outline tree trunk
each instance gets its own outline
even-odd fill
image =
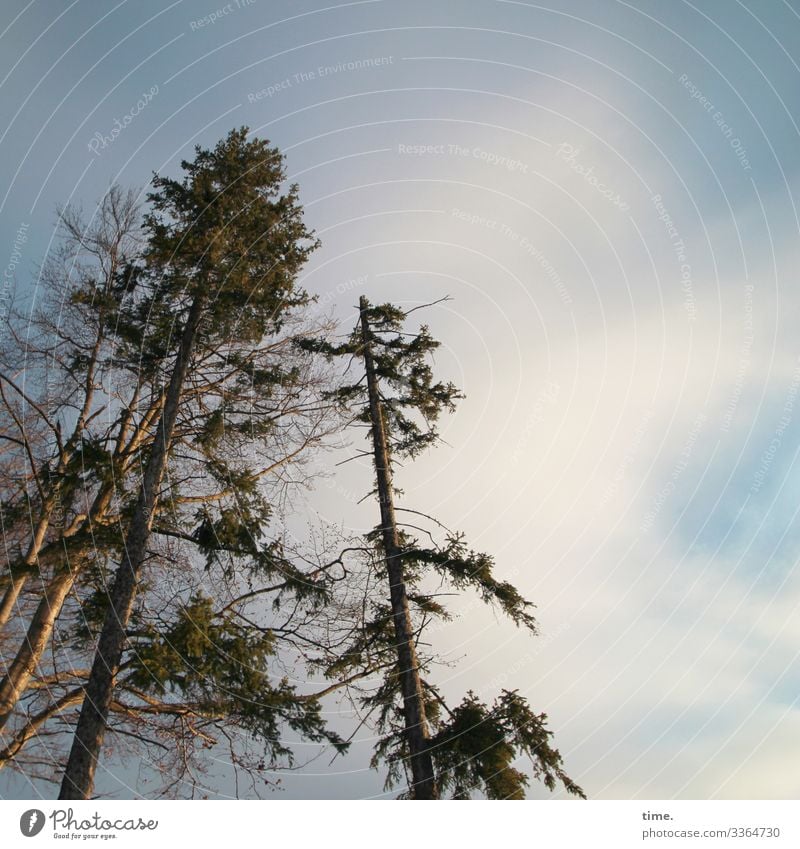
[[[86,549],[81,548],[70,553],[69,571],[56,573],[45,590],[14,660],[6,669],[6,674],[0,683],[0,730],[5,726],[19,700],[24,694],[47,646],[64,603],[83,568]],[[64,539],[42,548],[40,539],[34,561],[39,561],[39,568],[57,553],[59,562],[64,559]],[[112,485],[107,485],[98,493],[90,513],[89,520],[101,516],[111,502],[114,490]]]
[[[42,513],[33,534],[23,562],[23,570],[15,576],[12,571],[12,580],[0,604],[0,629],[4,628],[8,621],[25,584],[29,576],[30,568],[37,563],[38,555],[42,547],[50,521],[50,516],[56,500],[55,496],[44,504]]]
[[[75,575],[69,570],[55,576],[48,585],[38,605],[25,638],[20,647],[14,660],[8,667],[6,675],[0,683],[0,730],[4,727],[12,714],[14,708],[23,693],[36,669],[52,632],[55,621],[75,580]]]
[[[22,573],[13,577],[0,602],[0,630],[2,630],[7,623],[15,607],[20,594],[27,580],[28,574]]]
[[[4,768],[22,749],[29,740],[36,735],[39,729],[47,721],[67,708],[79,703],[83,699],[84,691],[82,686],[65,694],[55,702],[30,718],[26,725],[20,729],[6,747],[0,750],[0,769]]]
[[[99,639],[91,672],[85,689],[86,693],[61,787],[59,799],[88,799],[92,793],[97,762],[104,737],[108,713],[113,693],[114,679],[120,666],[125,640],[125,632],[130,616],[143,563],[146,556],[158,494],[168,458],[172,435],[196,336],[203,310],[205,296],[201,290],[194,298],[183,334],[165,397],[164,406],[125,543],[125,555],[116,573],[110,593],[110,604]]]
[[[364,362],[366,374],[383,540],[389,584],[391,606],[395,632],[400,683],[404,707],[405,731],[410,753],[410,763],[413,782],[411,789],[412,798],[419,800],[438,799],[432,760],[428,747],[429,736],[423,694],[413,636],[413,630],[408,602],[393,500],[392,477],[382,409],[372,351],[372,337],[366,313],[368,306],[366,298],[361,296],[360,307]]]

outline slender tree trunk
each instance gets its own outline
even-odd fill
[[[13,577],[0,602],[0,631],[4,628],[8,621],[27,580],[27,573],[22,573]]]
[[[7,667],[5,676],[0,682],[0,730],[6,725],[18,701],[25,693],[52,635],[55,623],[71,590],[84,566],[84,559],[88,552],[83,547],[71,553],[72,564],[68,570],[56,573],[45,589],[26,633],[14,659]],[[110,504],[113,494],[113,485],[106,485],[97,495],[88,518],[92,519],[101,516]],[[50,559],[56,552],[60,561],[63,557],[63,540],[41,548],[41,539],[38,544],[36,559]]]
[[[69,574],[59,576],[49,584],[40,601],[24,640],[11,664],[6,666],[6,674],[0,682],[0,730],[5,726],[20,696],[24,690],[40,659],[55,620],[72,583],[72,578]],[[6,625],[30,574],[29,569],[38,563],[50,521],[50,516],[54,503],[54,499],[45,505],[45,509],[36,526],[23,563],[23,571],[14,576],[0,603],[0,630]]]
[[[23,571],[16,575],[12,575],[12,580],[0,603],[0,629],[4,628],[8,621],[29,576],[29,569],[36,564],[50,521],[50,516],[56,499],[54,496],[49,502],[45,503],[41,517],[37,523],[29,545],[28,550],[23,561]]]
[[[55,621],[75,580],[73,572],[66,571],[56,575],[49,583],[38,605],[25,638],[0,685],[0,730],[4,727],[12,714],[14,708],[27,686],[36,669],[51,635]]]
[[[381,516],[382,532],[390,592],[390,597],[396,640],[400,684],[404,707],[405,731],[410,753],[410,763],[413,782],[411,790],[413,799],[426,800],[438,798],[432,760],[429,750],[429,735],[418,663],[413,638],[413,630],[407,596],[397,527],[394,510],[391,467],[376,373],[372,352],[372,336],[366,313],[368,306],[366,298],[362,296],[360,302],[363,353],[367,382],[376,474]]]
[[[110,593],[110,604],[99,639],[92,668],[85,690],[85,696],[58,799],[88,799],[92,793],[97,762],[103,741],[115,678],[121,662],[127,625],[129,620],[143,563],[146,556],[158,493],[166,466],[174,427],[197,331],[202,315],[205,297],[202,291],[194,297],[165,397],[163,410],[144,475],[140,492],[125,542],[125,554],[116,574]]]
[[[12,582],[0,603],[0,631],[6,625],[29,576],[31,567],[36,566],[53,513],[60,501],[61,495],[61,485],[57,483],[42,506],[42,511],[33,533],[29,547],[23,562],[25,569],[21,574],[12,577]],[[75,452],[75,445],[79,443],[86,419],[89,413],[94,395],[94,377],[99,354],[104,338],[101,328],[92,351],[86,377],[86,385],[83,405],[79,413],[72,436],[65,449],[61,451],[57,468],[57,473],[63,473]]]
[[[36,735],[39,729],[47,721],[67,708],[79,703],[85,694],[82,686],[65,694],[55,702],[30,718],[26,725],[18,731],[8,745],[0,751],[0,769],[4,768],[20,751],[30,739]]]

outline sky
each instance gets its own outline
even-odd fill
[[[411,306],[449,296],[424,317],[439,340],[436,371],[463,387],[466,398],[442,426],[443,444],[398,475],[407,502],[463,530],[536,605],[542,635],[533,639],[460,598],[460,616],[436,634],[436,647],[461,663],[443,672],[443,690],[455,699],[471,688],[489,698],[503,687],[517,689],[548,716],[568,771],[592,798],[798,798],[800,781],[793,754],[800,727],[800,583],[795,566],[800,543],[800,339],[797,322],[800,2],[572,0],[539,4],[514,0],[363,0],[347,3],[196,0],[51,3],[5,0],[0,32],[0,258],[3,300],[11,291],[36,292],[37,264],[54,244],[57,206],[70,202],[91,210],[112,182],[145,188],[153,171],[176,176],[180,161],[240,125],[281,147],[320,246],[301,280],[347,327],[360,294]],[[382,797],[382,775],[364,767],[371,740],[360,736],[347,759],[322,758],[282,780],[287,797]],[[367,507],[355,503],[370,486],[370,466],[355,461],[312,494],[308,510],[322,519],[361,531],[375,523]],[[32,791],[3,776],[0,797]],[[130,776],[106,773],[99,780],[124,786]],[[221,764],[220,796],[232,792]]]

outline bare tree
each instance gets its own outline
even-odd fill
[[[88,227],[73,209],[61,213],[63,244],[42,269],[43,303],[34,307],[29,321],[17,314],[8,321],[0,369],[0,401],[6,426],[2,439],[16,450],[17,458],[10,471],[3,467],[3,514],[8,569],[0,625],[4,630],[31,576],[38,578],[35,607],[26,633],[0,682],[0,728],[4,727],[37,666],[52,633],[54,623],[89,554],[93,525],[106,521],[114,490],[114,480],[101,480],[95,464],[86,462],[88,450],[106,449],[112,427],[93,439],[89,434],[101,419],[115,414],[125,393],[134,401],[142,389],[136,380],[122,380],[121,370],[110,366],[119,293],[124,290],[139,243],[138,210],[135,194],[114,187],[105,195]],[[114,459],[123,468],[137,450],[143,433],[134,434],[123,412],[117,429]],[[116,379],[113,394],[109,388],[111,373]],[[27,540],[9,549],[19,538]]]

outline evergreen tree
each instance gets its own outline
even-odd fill
[[[279,333],[292,309],[308,301],[294,281],[316,243],[303,224],[296,185],[283,192],[284,174],[281,153],[260,140],[248,141],[246,128],[231,133],[212,150],[197,149],[195,160],[181,163],[186,174],[182,182],[157,176],[149,199],[154,210],[146,219],[148,246],[139,275],[149,294],[139,305],[150,325],[145,356],[171,358],[167,385],[162,391],[158,422],[145,455],[141,485],[127,525],[121,560],[114,579],[61,789],[60,799],[89,797],[123,655],[126,634],[151,537],[182,402],[192,395],[192,369],[209,360],[246,366],[267,335]],[[268,508],[253,490],[253,471],[234,478],[225,463],[208,469],[239,502],[241,511],[203,520],[206,536],[234,538],[231,550],[244,555],[253,524],[268,518]],[[212,445],[225,419],[225,409],[198,410],[204,420],[206,445]],[[268,426],[256,418],[256,427]]]
[[[327,663],[327,673],[335,677],[383,670],[382,684],[362,698],[363,705],[377,715],[376,724],[381,735],[372,764],[388,763],[387,787],[399,785],[405,772],[409,796],[414,799],[465,798],[478,790],[490,798],[522,799],[529,778],[511,765],[521,753],[530,757],[534,775],[552,790],[559,781],[569,793],[583,797],[583,792],[564,772],[561,756],[551,745],[545,714],[536,714],[517,692],[504,691],[490,707],[470,691],[459,705],[450,708],[427,675],[433,659],[420,657],[420,644],[425,643],[427,625],[434,619],[449,616],[431,586],[432,577],[458,590],[473,589],[486,602],[497,607],[516,624],[536,634],[532,607],[510,583],[496,579],[492,557],[469,549],[462,534],[447,532],[443,543],[425,547],[408,531],[409,523],[398,520],[397,513],[423,514],[396,506],[393,473],[397,460],[418,457],[438,439],[436,423],[442,411],[451,411],[461,395],[453,384],[435,380],[429,361],[438,344],[424,325],[416,333],[405,330],[408,313],[391,304],[373,306],[362,296],[358,326],[344,343],[337,345],[322,340],[305,340],[303,346],[331,357],[348,357],[348,378],[360,362],[355,381],[339,387],[332,395],[353,414],[353,420],[369,427],[380,524],[366,540],[372,548],[371,568],[386,589],[368,595],[362,624],[346,647]]]

